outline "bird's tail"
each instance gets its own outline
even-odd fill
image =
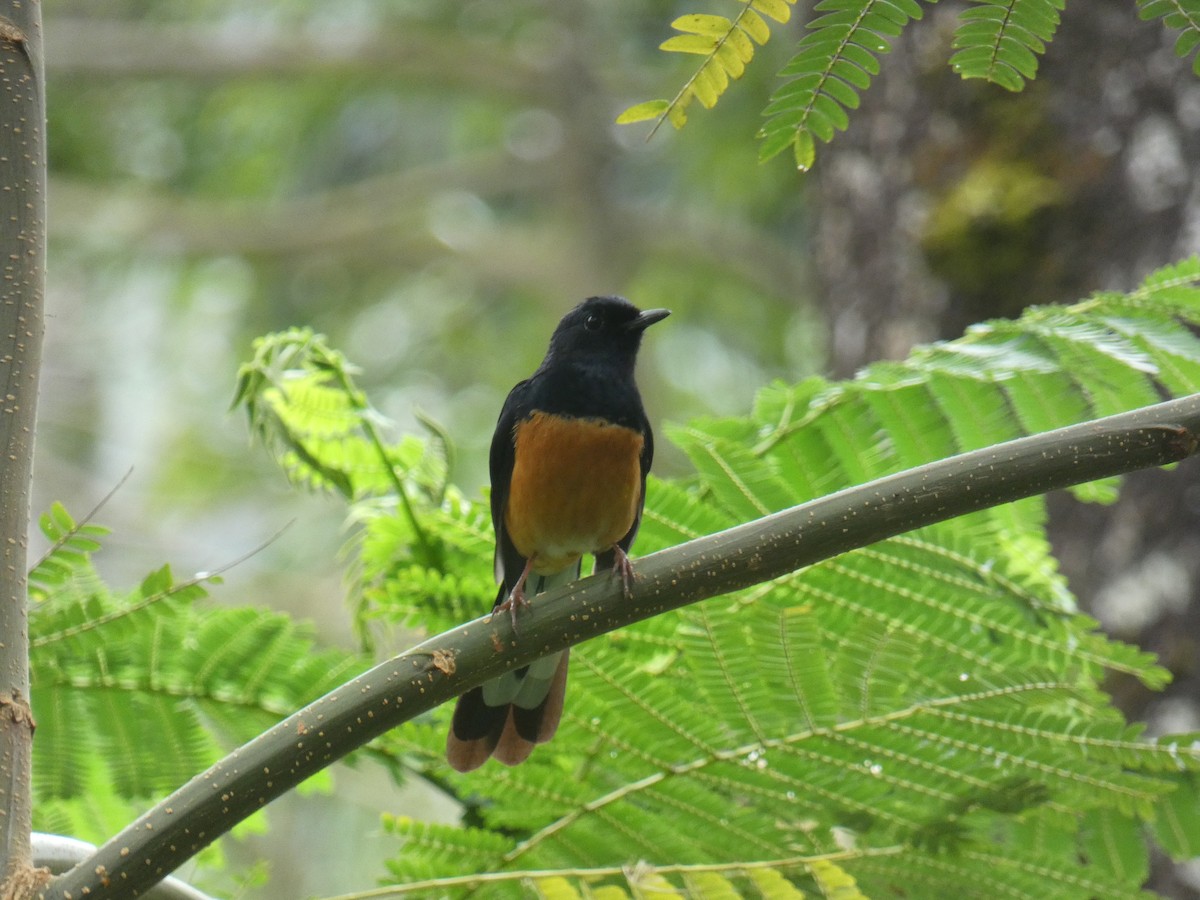
[[[569,651],[564,650],[542,658],[466,692],[458,699],[447,740],[447,758],[452,767],[461,772],[468,772],[480,766],[491,756],[508,766],[518,765],[528,757],[536,744],[551,740],[561,719],[567,674]],[[529,580],[530,594],[538,594],[578,579],[580,570],[578,563],[563,572],[548,576],[532,575]],[[501,584],[497,605],[507,598],[508,586]]]

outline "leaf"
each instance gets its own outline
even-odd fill
[[[1179,32],[1174,49],[1178,57],[1185,58],[1193,52],[1200,43],[1200,5],[1193,0],[1138,0],[1138,14],[1142,20],[1161,19],[1165,27]],[[1200,73],[1200,55],[1193,60],[1193,69]]]
[[[28,572],[28,588],[31,601],[43,602],[72,579],[89,579],[94,574],[90,564],[90,556],[101,548],[100,539],[109,533],[108,529],[86,521],[77,523],[61,503],[55,502],[50,509],[39,517],[39,528],[51,543],[50,547]]]
[[[39,722],[33,762],[36,827],[47,827],[56,822],[85,824],[77,833],[97,837],[94,812],[103,807],[106,817],[129,821],[146,802],[170,791],[216,761],[224,751],[257,735],[263,728],[340,683],[365,664],[358,657],[338,651],[314,651],[312,631],[281,614],[246,608],[200,608],[206,593],[199,580],[176,581],[167,565],[149,574],[138,587],[123,594],[111,591],[95,572],[88,550],[63,561],[63,577],[45,585],[39,603],[30,612],[32,702]],[[100,526],[78,524],[58,504],[43,518],[66,547],[78,534],[104,532]],[[45,560],[63,560],[62,552],[52,552]]]
[[[891,49],[887,38],[899,36],[909,21],[922,17],[921,7],[912,0],[823,0],[813,8],[819,15],[807,23],[808,32],[798,44],[798,51],[780,73],[785,83],[774,93],[764,114],[767,119],[759,133],[762,140],[759,156],[764,161],[791,147],[798,169],[808,171],[815,159],[815,138],[827,142],[850,125],[847,110],[859,107],[858,92],[869,85],[870,77],[878,72],[878,55]]]
[[[1064,6],[1066,0],[972,0],[976,5],[961,13],[959,26],[955,33],[953,45],[957,52],[950,59],[950,66],[964,78],[981,78],[1012,91],[1022,91],[1026,81],[1036,77],[1038,55],[1045,52],[1045,45],[1052,39],[1060,21],[1059,12]]]
[[[279,460],[288,476],[297,484],[314,489],[331,489],[347,497],[405,487],[396,470],[409,479],[408,489],[419,489],[437,495],[444,489],[444,455],[425,452],[419,441],[388,447],[379,431],[384,420],[375,412],[353,380],[354,368],[342,355],[328,346],[325,338],[306,329],[293,329],[256,339],[253,359],[242,365],[234,405],[245,407],[252,431]]]
[[[859,891],[855,879],[843,869],[827,859],[813,863],[810,867],[810,871],[817,883],[823,896],[829,900],[867,900],[866,896]]]
[[[683,127],[687,120],[686,110],[694,99],[706,108],[714,107],[726,90],[730,81],[740,79],[755,56],[755,46],[765,44],[770,36],[769,18],[782,24],[790,18],[790,4],[796,0],[750,0],[732,20],[722,16],[695,13],[677,17],[671,27],[682,33],[669,38],[660,44],[660,50],[704,56],[704,61],[670,101],[648,101],[636,104],[623,111],[616,120],[620,125],[656,118],[655,130],[666,120],[678,129]]]
[[[771,18],[782,25],[790,20],[791,10],[789,3],[784,0],[749,0],[749,7]]]
[[[1083,834],[1081,844],[1090,861],[1100,870],[1110,872],[1115,881],[1127,883],[1140,883],[1145,881],[1149,874],[1149,860],[1147,848],[1140,832],[1139,824],[1131,817],[1123,816],[1112,810],[1098,810],[1089,819]]]
[[[434,870],[441,872],[468,873],[486,871],[485,865],[498,852],[503,850],[507,842],[500,836],[483,829],[467,829],[422,822],[409,817],[384,814],[382,821],[384,832],[401,837],[406,846],[421,852],[424,857],[417,866],[395,861],[389,864],[392,874],[400,881],[424,879]],[[415,852],[407,858],[415,862],[418,858]]]
[[[1200,855],[1200,776],[1195,773],[1174,775],[1171,780],[1176,784],[1176,790],[1165,798],[1163,803],[1159,805],[1153,826],[1156,838],[1173,859],[1178,860],[1193,858]],[[1172,736],[1165,741],[1170,745],[1178,746],[1184,743],[1179,736]]]
[[[678,18],[672,22],[672,27],[682,32],[703,35],[709,35],[719,39],[723,37],[731,31],[732,25],[730,20],[721,16],[698,14],[690,14]],[[663,49],[667,49],[664,44]]]
[[[742,13],[740,20],[740,27],[755,41],[761,45],[766,44],[770,37],[770,27],[752,6]],[[789,9],[786,4],[782,4],[785,10]]]
[[[804,900],[804,894],[788,881],[784,877],[778,870],[770,868],[758,868],[750,871],[749,877],[754,886],[761,894],[764,900]]]
[[[718,39],[706,34],[694,34],[690,33],[673,37],[662,43],[659,48],[665,51],[689,53],[707,56],[713,55],[721,43]]]

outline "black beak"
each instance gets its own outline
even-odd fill
[[[670,315],[670,310],[660,308],[643,311],[635,318],[625,325],[625,330],[633,332],[639,332]]]

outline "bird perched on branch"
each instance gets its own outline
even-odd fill
[[[653,439],[633,373],[644,329],[670,314],[664,308],[642,311],[621,297],[590,297],[565,315],[556,328],[543,361],[531,377],[512,388],[500,413],[490,450],[491,510],[496,539],[495,571],[499,589],[492,615],[509,613],[515,630],[519,611],[530,602],[528,597],[579,578],[581,556],[594,554],[597,569],[610,568],[629,592],[634,574],[627,554],[639,527],[644,501],[646,476],[653,457]],[[561,718],[569,653],[564,649],[466,692],[458,701],[447,740],[447,759],[457,771],[472,771],[493,755],[502,763],[513,766],[527,759],[535,744],[551,739]]]

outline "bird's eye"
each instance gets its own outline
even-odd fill
[[[587,316],[584,323],[585,328],[590,331],[596,331],[600,329],[602,325],[602,317],[599,315],[594,313]]]

